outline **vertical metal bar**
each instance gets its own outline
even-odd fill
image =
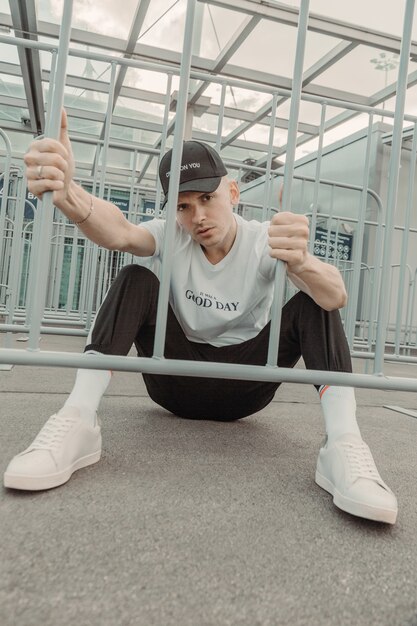
[[[399,178],[399,169],[401,157],[402,131],[407,84],[407,77],[410,52],[415,0],[407,0],[405,10],[403,32],[401,43],[400,61],[398,74],[396,103],[390,164],[388,179],[388,189],[386,218],[385,223],[383,269],[382,276],[388,276],[391,262],[391,250],[393,235],[393,229]],[[385,285],[381,283],[378,317],[377,335],[375,352],[374,373],[382,374],[383,366],[386,332],[389,312],[389,295]]]
[[[349,294],[349,304],[346,317],[345,331],[349,346],[352,350],[354,340],[355,326],[359,293],[361,267],[363,248],[364,230],[366,215],[371,154],[373,116],[372,112],[369,116],[363,178],[358,220],[354,241],[352,254],[354,263],[353,268],[352,285]]]
[[[333,219],[334,211],[334,207],[335,185],[332,183],[330,191],[330,198],[329,211],[327,219],[327,228],[326,245],[325,262],[328,263],[329,261],[329,255],[331,244],[331,236]]]
[[[338,254],[339,252],[338,241],[340,230],[340,220],[337,216],[335,219],[336,224],[335,229],[335,245],[333,259],[333,265],[337,266],[338,264]]]
[[[299,205],[301,209],[304,205],[306,192],[306,182],[304,178],[301,181],[301,188]]]
[[[106,290],[104,286],[104,282],[106,278],[105,270],[108,260],[108,251],[100,247],[100,258],[98,272],[97,284],[96,301],[95,307],[97,311],[98,310],[105,294]]]
[[[201,55],[201,42],[205,8],[203,2],[197,2],[195,6],[194,18],[193,22],[192,41],[191,56],[195,55],[197,57]],[[186,114],[184,134],[184,140],[192,140],[192,131],[194,118],[195,106],[196,105],[192,104],[186,108]],[[189,76],[189,92],[191,93],[195,92],[199,85],[199,81],[196,79],[191,79]]]
[[[129,222],[137,223],[135,212],[135,177],[137,168],[138,158],[138,152],[139,151],[135,150],[131,155],[132,173],[129,190],[129,201],[127,218]],[[123,253],[123,260],[122,265],[127,265],[133,263],[133,254],[129,253]],[[155,211],[157,206],[155,202]]]
[[[59,303],[60,289],[62,277],[62,271],[64,255],[65,227],[66,229],[66,219],[65,214],[59,213],[56,231],[55,258],[55,275],[53,299],[53,306],[56,311],[59,307]],[[75,226],[72,227],[75,231]]]
[[[49,306],[52,310],[57,311],[56,300],[56,291],[57,275],[59,270],[59,266],[57,262],[57,259],[59,248],[58,244],[59,240],[58,229],[60,216],[58,216],[58,220],[55,223],[55,230],[56,234],[52,236],[51,243],[50,266],[49,286],[48,293],[48,298]]]
[[[411,308],[410,331],[410,346],[416,348],[417,346],[417,331],[416,316],[415,318],[417,308],[416,304],[417,270],[415,270],[412,280],[411,295]]]
[[[46,104],[46,108],[45,127],[45,136],[50,137],[50,130],[51,116],[53,95],[55,86],[55,80],[50,80],[49,84],[48,97]],[[50,78],[55,77],[56,73],[57,57],[57,51],[58,50],[54,49],[51,54]]]
[[[219,153],[221,149],[222,133],[224,117],[225,101],[227,85],[224,81],[222,84],[220,104],[219,110],[217,130],[216,149]]]
[[[111,62],[111,70],[108,99],[104,129],[104,133],[103,142],[100,148],[100,154],[96,160],[92,190],[93,196],[97,193],[100,198],[104,198],[106,171],[111,125],[114,97],[114,92],[116,76],[116,62]],[[97,275],[97,267],[99,252],[98,246],[91,243],[91,253],[89,257],[88,272],[89,283],[88,284],[89,290],[87,303],[86,322],[86,328],[90,327],[93,315],[95,285],[95,279]],[[101,159],[101,169],[99,177],[98,175],[98,168]],[[97,178],[99,179],[98,184],[98,192],[97,189]],[[101,259],[103,258],[104,250],[101,255]],[[100,285],[98,285],[97,294],[99,291]],[[96,304],[96,310],[99,304]],[[99,268],[101,270],[101,262]]]
[[[369,266],[363,263],[361,265],[361,272],[363,288],[363,294],[361,299],[359,315],[359,334],[361,339],[364,340],[364,335],[365,325],[364,320],[369,319],[369,307],[370,291],[368,287],[369,279]]]
[[[413,280],[412,290],[411,301],[411,306],[413,311],[416,310],[415,304],[416,300],[416,296],[417,274],[417,268],[414,273]],[[415,338],[414,345],[416,345],[417,343],[417,325],[416,327]],[[412,336],[413,332],[411,326],[410,331],[410,344],[412,341]],[[412,323],[411,321],[410,324]]]
[[[27,252],[26,261],[25,290],[25,297],[24,301],[26,322],[30,319],[31,313],[31,308],[32,296],[31,298],[32,285],[30,281],[31,273],[31,261],[33,257],[32,253],[33,251],[34,225],[34,220],[25,225],[26,245]],[[35,217],[37,209],[32,203],[31,205]]]
[[[274,137],[275,133],[276,113],[277,109],[278,95],[274,94],[272,101],[271,116],[271,122],[270,127],[267,160],[267,165],[265,175],[265,182],[263,198],[262,213],[262,221],[266,221],[270,216],[270,212],[269,207],[271,180],[272,158]]]
[[[312,215],[310,225],[310,238],[309,251],[312,255],[314,251],[314,246],[317,223],[318,201],[320,182],[323,151],[323,144],[326,115],[326,103],[321,104],[321,116],[319,130],[319,141],[317,153],[313,199]]]
[[[68,316],[73,309],[73,305],[75,286],[77,265],[78,253],[78,245],[77,236],[74,230],[74,233],[72,239],[71,259],[70,264],[70,270],[68,284],[67,295],[66,310]]]
[[[165,152],[167,136],[167,132],[169,117],[170,103],[171,99],[172,83],[173,74],[169,74],[167,78],[166,96],[164,113],[162,130],[160,155],[163,155]],[[162,187],[158,175],[157,176],[156,194],[155,203],[155,210],[154,214],[155,218],[160,217],[160,208]],[[157,169],[158,170],[160,158],[157,158]]]
[[[398,290],[396,314],[395,352],[398,355],[400,343],[400,335],[402,324],[403,305],[405,282],[405,270],[407,259],[409,238],[411,222],[411,217],[413,205],[414,183],[414,178],[417,154],[417,124],[414,125],[412,148],[410,159],[408,185],[408,189],[405,218],[404,229],[402,241],[400,261],[400,272]]]
[[[109,149],[111,123],[113,112],[114,90],[116,79],[116,63],[112,63],[111,66],[109,90],[109,97],[107,101],[106,119],[104,125],[104,132],[103,143],[101,147],[101,168],[99,186],[98,191],[100,198],[104,198],[104,188],[106,181],[106,166]]]
[[[32,279],[37,288],[32,290],[32,304],[28,348],[30,350],[38,350],[41,322],[46,299],[50,248],[49,243],[51,238],[53,223],[53,192],[48,192],[43,195],[42,209],[37,211],[36,218],[39,225],[38,233],[42,235],[42,242],[40,236],[33,260],[35,269]],[[73,5],[73,0],[67,0],[64,4],[60,32],[58,53],[52,98],[50,105],[50,115],[48,131],[48,135],[55,139],[59,137],[61,117],[61,112],[63,104],[66,74],[66,65],[68,56],[71,28],[71,21]]]
[[[23,185],[19,185],[16,191],[16,197],[14,201],[15,207],[13,223],[13,229],[11,250],[10,259],[10,265],[7,290],[9,295],[6,302],[6,323],[12,324],[18,301],[18,294],[21,260],[21,245],[25,204],[25,189]],[[5,334],[4,347],[8,348],[12,347],[12,333],[10,332]]]
[[[16,201],[14,221],[14,228],[10,262],[10,268],[11,276],[9,283],[11,292],[12,312],[12,317],[14,314],[14,310],[17,305],[18,299],[18,288],[20,276],[22,257],[21,249],[22,247],[22,239],[25,205],[25,195],[26,190],[23,185],[19,185],[16,191]]]
[[[88,273],[89,261],[89,256],[91,252],[91,248],[87,245],[89,240],[82,238],[84,243],[83,248],[81,275],[80,297],[79,304],[79,309],[80,319],[86,320],[87,304]]]
[[[413,304],[414,286],[413,279],[413,275],[410,269],[410,275],[407,293],[406,319],[405,325],[404,340],[404,345],[407,349],[407,354],[410,354],[410,340],[412,332],[412,324]]]
[[[98,194],[100,198],[109,200],[109,197],[105,198],[106,169],[108,160],[110,136],[114,103],[114,93],[115,87],[117,66],[115,62],[112,62],[111,67],[108,98],[104,131],[103,142],[100,153],[101,161],[101,169],[100,173]],[[100,255],[99,276],[96,307],[98,309],[104,295],[102,282],[106,271],[108,259],[108,250],[102,249]],[[108,192],[110,194],[110,186]]]
[[[85,266],[87,275],[87,292],[86,315],[85,322],[86,320],[86,328],[89,329],[91,325],[93,317],[93,306],[95,287],[95,281],[97,270],[98,246],[89,240],[86,240],[87,253],[88,261]],[[93,182],[92,183],[92,193],[95,195],[97,191],[98,165],[98,158],[95,162]]]
[[[308,20],[309,0],[301,0],[298,29],[290,109],[286,159],[284,173],[284,182],[282,206],[284,211],[291,211],[292,180],[294,171],[295,154],[299,111],[302,86],[302,81],[304,57]],[[286,279],[286,267],[282,261],[278,261],[275,274],[274,297],[272,306],[271,327],[268,350],[267,365],[273,367],[277,366],[282,307],[284,299]]]
[[[99,262],[97,282],[96,300],[95,307],[98,310],[107,290],[106,285],[108,281],[108,270],[110,251],[107,249],[99,247]],[[110,202],[111,192],[110,183],[104,190],[102,198]],[[103,176],[103,164],[102,162],[101,177]]]
[[[30,325],[32,317],[32,312],[35,301],[34,294],[36,290],[36,273],[38,270],[36,262],[36,252],[41,246],[41,227],[40,218],[38,218],[38,214],[42,211],[42,202],[38,201],[34,213],[34,218],[32,228],[32,233],[30,250],[30,254],[28,278],[28,302],[26,308],[26,322],[29,327]],[[52,239],[52,232],[51,234],[51,241]]]
[[[238,185],[239,186],[240,186],[242,178],[244,174],[244,171],[240,166],[238,170],[237,177],[236,181]]]
[[[16,274],[16,282],[14,286],[12,282],[11,288],[16,308],[19,306],[19,289],[21,281],[23,260],[24,236],[24,217],[26,202],[26,189],[22,183],[21,177],[19,180],[19,185],[17,191],[17,207],[21,207],[21,210],[19,211],[15,226],[18,239],[15,252],[15,257],[13,257],[13,248],[12,250],[11,267],[15,266]]]
[[[370,317],[369,348],[372,350],[375,339],[376,332],[375,323],[377,316],[378,303],[380,280],[382,268],[383,246],[383,234],[384,230],[383,221],[383,210],[381,198],[374,197],[377,202],[378,216],[375,238],[374,266],[371,283],[372,283],[371,292]]]
[[[157,358],[163,358],[164,352],[170,283],[172,258],[175,228],[176,224],[176,210],[180,177],[180,169],[182,154],[182,147],[184,134],[189,85],[189,78],[191,66],[191,57],[196,0],[188,0],[187,5],[183,47],[178,95],[177,110],[171,166],[171,171],[166,216],[166,226],[163,257],[158,302],[155,335],[154,352],[153,356]]]
[[[4,244],[3,237],[5,230],[5,223],[9,189],[10,172],[12,149],[10,140],[4,131],[0,128],[0,135],[3,139],[5,144],[6,156],[4,164],[3,183],[3,192],[0,205],[0,265],[2,260]],[[1,281],[1,270],[0,272],[0,283]]]

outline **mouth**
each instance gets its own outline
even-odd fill
[[[196,234],[201,237],[204,237],[209,235],[213,229],[213,227],[204,227],[206,228],[201,228],[196,231]]]

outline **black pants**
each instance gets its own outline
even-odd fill
[[[159,282],[157,278],[150,270],[138,265],[131,265],[122,269],[113,283],[96,317],[90,344],[86,346],[86,350],[95,350],[105,354],[126,355],[134,343],[140,357],[151,357],[153,352]],[[150,397],[159,405],[180,417],[229,421],[244,417],[262,409],[271,402],[280,383],[166,375],[142,374]],[[351,372],[351,358],[338,310],[326,313],[308,296],[300,291],[283,307],[278,359],[278,366],[293,367],[302,355],[307,369]],[[169,306],[164,357],[174,359],[257,365],[266,365],[270,323],[254,338],[239,344],[219,347],[188,341],[173,311]]]

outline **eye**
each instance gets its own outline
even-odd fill
[[[184,211],[187,207],[187,205],[185,204],[181,204],[177,205],[177,211],[180,212]]]
[[[210,201],[213,197],[213,195],[211,194],[205,194],[203,197],[204,201]]]

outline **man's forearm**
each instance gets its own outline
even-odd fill
[[[340,272],[333,266],[323,262],[309,254],[307,261],[303,266],[293,271],[287,266],[287,273],[292,282],[300,289],[312,297],[316,303],[324,309],[329,311],[341,308],[346,305],[347,299],[347,292]]]
[[[104,200],[94,197],[81,187],[75,183],[71,183],[66,199],[61,206],[57,206],[69,219],[73,221],[84,234],[93,242],[108,249],[118,250],[123,249],[124,242],[127,235],[129,224],[121,211],[113,204]]]

